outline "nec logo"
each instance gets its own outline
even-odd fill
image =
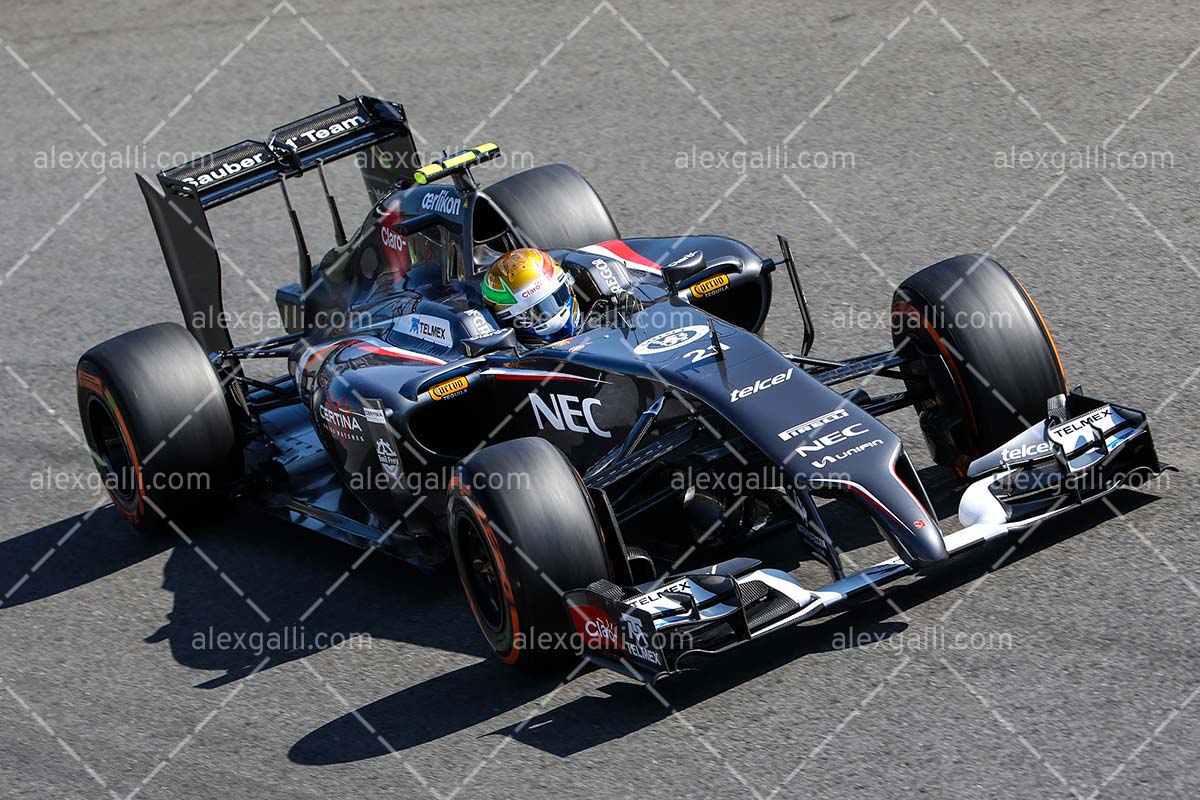
[[[803,456],[822,451],[827,447],[844,441],[850,438],[866,434],[870,431],[861,423],[856,422],[840,430],[832,432],[816,439],[812,443],[799,445],[795,450],[798,455]]]
[[[601,429],[593,417],[594,409],[602,404],[597,398],[580,398],[576,396],[552,394],[548,405],[537,393],[530,393],[529,398],[539,430],[545,430],[547,423],[559,432],[568,430],[579,433],[591,433],[604,438],[611,438],[613,433]]]

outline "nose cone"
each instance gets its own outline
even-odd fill
[[[946,560],[948,556],[944,538],[935,520],[931,518],[923,518],[914,521],[911,525],[893,525],[893,537],[899,546],[895,548],[902,559],[908,564],[916,569],[922,569]]]

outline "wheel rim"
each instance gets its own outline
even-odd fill
[[[99,459],[98,467],[104,472],[105,486],[111,496],[123,505],[130,506],[137,500],[137,482],[135,461],[127,440],[109,409],[97,397],[92,397],[89,402],[90,444],[95,457]]]
[[[459,537],[464,583],[481,621],[494,631],[498,631],[503,627],[505,603],[499,574],[495,560],[483,532],[474,520],[465,517],[459,524]]]

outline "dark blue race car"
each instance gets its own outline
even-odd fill
[[[119,512],[147,532],[240,497],[293,522],[364,548],[379,548],[425,570],[454,563],[480,628],[497,655],[509,663],[543,665],[575,652],[648,680],[682,668],[691,654],[716,652],[836,610],[902,576],[929,570],[998,538],[1078,507],[1161,470],[1144,413],[1069,389],[1050,333],[1020,282],[987,255],[954,256],[918,272],[898,286],[892,304],[893,349],[842,360],[810,356],[814,334],[790,248],[780,236],[781,256],[765,258],[741,242],[720,236],[624,238],[591,185],[569,166],[537,166],[480,189],[471,170],[500,154],[491,143],[421,165],[401,105],[361,96],[159,175],[160,189],[139,178],[186,323],[162,323],[123,334],[90,349],[78,362],[78,399],[87,440]],[[221,263],[205,215],[210,208],[274,184],[281,186],[299,250],[299,281],[276,292],[282,337],[234,345],[221,298]],[[480,292],[483,273],[502,253],[525,246],[547,251],[570,276],[582,317],[577,334],[557,341],[532,343],[494,317]],[[348,237],[326,187],[337,244],[318,261],[312,259],[286,189],[290,181],[329,162],[355,153],[374,205],[359,229]],[[902,442],[879,417],[914,407],[934,461],[969,479],[960,503],[961,530],[946,534]],[[816,500],[845,497],[864,506],[896,557],[849,575]],[[738,552],[770,535],[783,535],[829,570],[829,583],[815,589]],[[793,352],[780,352],[760,338],[776,276],[786,276],[806,331]],[[246,375],[246,362],[276,358],[288,367],[271,380]]]

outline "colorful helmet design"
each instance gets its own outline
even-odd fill
[[[485,303],[500,323],[512,326],[523,339],[550,342],[574,335],[579,330],[580,310],[572,289],[573,280],[547,252],[531,248],[521,248],[504,254],[494,262],[485,275],[481,288]]]

